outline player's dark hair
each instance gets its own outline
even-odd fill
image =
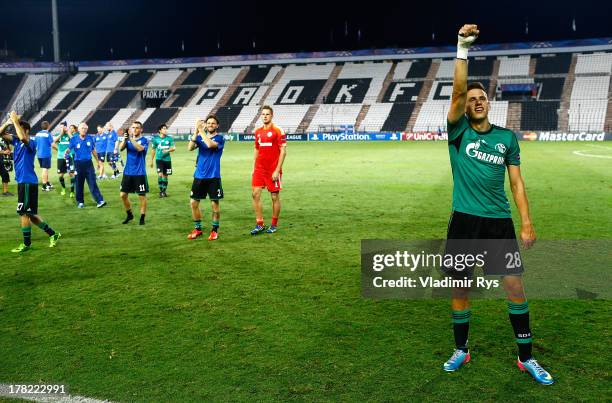
[[[48,130],[50,125],[48,121],[43,121],[41,124],[42,131],[43,130]]]
[[[68,127],[72,128],[76,131],[78,131],[78,127],[76,125],[72,124]]]
[[[140,121],[134,121],[133,124],[137,124],[138,125],[142,128],[143,125],[142,124]]]
[[[269,110],[271,114],[273,114],[273,110],[271,106],[267,105],[264,105],[261,110],[262,110],[262,111],[267,109],[268,110]]]
[[[104,126],[103,126],[99,124],[97,126],[98,129],[102,128],[100,129],[104,129]]]
[[[214,114],[209,114],[206,119],[206,121],[207,121],[212,118],[213,119],[216,121],[217,125],[219,124],[219,121],[216,115]]]
[[[168,129],[166,128],[168,128],[166,124],[163,124],[158,127],[158,132],[159,132],[164,128]]]
[[[26,121],[23,120],[19,120],[21,121],[19,122],[21,126],[24,130],[24,131],[29,132],[31,128],[30,123]],[[47,124],[47,129],[48,127],[48,122],[46,122]],[[44,121],[43,123],[45,123]]]
[[[480,82],[471,82],[473,83],[469,83],[467,87],[467,91],[469,91],[473,89],[480,89],[485,92],[485,94],[487,93],[487,89],[485,89],[484,85]]]

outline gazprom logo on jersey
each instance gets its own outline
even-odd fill
[[[500,165],[503,165],[505,162],[505,158],[484,152],[479,150],[481,144],[481,140],[477,140],[476,142],[468,144],[466,147],[466,154],[471,157],[482,161]]]
[[[308,139],[310,141],[396,141],[401,139],[401,136],[396,133],[310,133]]]

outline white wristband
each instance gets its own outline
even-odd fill
[[[468,56],[468,48],[460,47],[462,46],[457,46],[457,51],[456,58],[460,59],[467,60]]]

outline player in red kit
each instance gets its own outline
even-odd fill
[[[251,235],[256,235],[262,232],[273,233],[277,231],[278,221],[281,208],[280,194],[281,188],[282,167],[286,154],[286,137],[284,131],[280,128],[272,123],[273,111],[271,107],[266,105],[262,108],[261,117],[263,125],[257,128],[254,133],[255,137],[254,167],[252,177],[252,192],[253,206],[256,217],[256,227],[251,231]],[[262,188],[267,188],[271,195],[272,203],[272,219],[270,227],[267,229],[264,223],[261,199]]]

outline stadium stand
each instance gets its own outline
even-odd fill
[[[115,109],[115,110],[128,107],[132,102],[138,93],[138,90],[117,90],[112,93],[112,95],[102,104],[101,108],[106,109]]]
[[[394,104],[388,103],[375,103],[371,104],[365,117],[361,123],[356,129],[360,131],[381,131],[381,130],[387,119]]]
[[[355,125],[362,106],[361,104],[346,104],[344,105],[321,105],[311,122],[308,130],[309,132],[324,131],[328,131],[332,128],[337,128],[344,125]]]
[[[78,73],[70,79],[64,84],[63,89],[75,89],[78,84],[88,77],[89,73]]]
[[[498,76],[501,77],[529,77],[529,70],[530,56],[504,56],[499,58],[500,64]]]
[[[97,88],[103,89],[112,88],[116,87],[127,75],[127,73],[123,72],[113,72],[109,74],[106,77],[98,83]]]
[[[146,82],[150,79],[153,73],[146,71],[138,71],[136,72],[132,72],[128,74],[126,79],[122,82],[123,83],[119,86],[124,88],[129,87],[140,87],[144,86]]]
[[[211,113],[219,115],[221,130],[242,133],[252,132],[262,105],[269,104],[275,108],[275,121],[289,133],[336,129],[340,126],[355,125],[357,130],[374,131],[435,131],[446,128],[445,116],[451,98],[454,58],[416,58],[412,59],[363,61],[300,63],[212,67],[173,67],[163,70],[145,69],[126,71],[125,67],[117,66],[117,70],[79,72],[62,81],[63,85],[33,114],[32,123],[48,120],[55,126],[64,118],[71,122],[109,120],[116,126],[123,126],[137,118],[144,123],[145,132],[155,132],[160,123],[168,123],[171,133],[188,133],[192,131],[195,121]],[[475,56],[469,60],[470,81],[480,81],[487,88],[491,103],[491,120],[498,125],[507,125],[515,130],[543,130],[600,131],[606,129],[606,116],[612,114],[608,111],[612,52],[571,53],[567,52],[504,56]],[[4,101],[4,110],[15,103],[18,94],[25,93],[41,79],[34,74],[0,74],[0,107]],[[144,101],[140,95],[144,89],[161,89],[168,93],[156,106]],[[510,93],[506,84],[537,84],[524,92]]]
[[[422,60],[423,59],[412,62],[409,70],[407,74],[404,78],[410,79],[413,78],[425,78],[430,68],[432,63],[432,59],[428,59]]]
[[[86,95],[76,108],[71,111],[65,116],[65,120],[70,124],[77,124],[85,120],[88,115],[96,109],[110,92],[109,90],[93,90]],[[58,131],[57,123],[53,130]],[[92,129],[90,126],[90,132]]]
[[[157,71],[151,79],[146,85],[147,88],[158,88],[156,87],[166,88],[170,87],[176,80],[182,72],[181,70],[167,70],[163,71]]]
[[[565,53],[563,54],[544,54],[537,57],[535,73],[537,75],[567,74],[571,63],[572,55],[571,53]]]
[[[185,86],[190,85],[194,85],[198,86],[202,84],[208,77],[213,71],[209,69],[197,68],[192,70],[184,81],[181,85]]]
[[[578,54],[577,60],[575,74],[608,74],[612,73],[612,53],[597,53],[595,54]]]

